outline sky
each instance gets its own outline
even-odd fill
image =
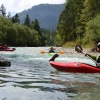
[[[47,4],[45,3],[52,4],[58,4],[65,3],[66,0],[0,0],[0,8],[2,4],[3,4],[6,9],[6,12],[16,12],[14,13],[22,12],[24,10],[30,9],[31,7],[36,5],[43,4]]]

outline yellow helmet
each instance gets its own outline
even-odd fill
[[[54,48],[52,46],[49,48]]]

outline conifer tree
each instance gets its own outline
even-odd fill
[[[30,27],[30,19],[28,14],[27,13],[24,23],[25,26]]]
[[[11,18],[12,23],[20,23],[19,17],[17,13],[16,14],[12,19]]]
[[[36,18],[33,22],[32,20],[31,28],[36,29],[34,30],[38,31],[39,35],[42,36],[39,23],[37,19]]]
[[[2,16],[6,17],[6,9],[3,4],[2,4],[0,8],[0,12],[2,15]]]

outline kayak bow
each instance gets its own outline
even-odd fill
[[[9,47],[5,48],[0,48],[0,51],[15,51],[17,49],[14,48]]]
[[[78,73],[100,73],[100,69],[98,68],[95,67],[97,66],[93,66],[89,64],[78,62],[57,62],[53,61],[56,60],[54,59],[60,55],[56,54],[49,60],[51,61],[49,61],[51,66],[57,70],[60,71],[65,72]]]

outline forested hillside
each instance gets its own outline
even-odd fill
[[[24,13],[26,13],[25,18],[23,18],[23,24],[19,23],[21,22],[18,14],[12,17],[8,16],[6,16],[6,13],[3,5],[1,6],[0,19],[0,42],[7,43],[9,43],[14,46],[46,46],[50,45],[63,46],[68,43],[68,45],[74,45],[74,47],[76,43],[86,46],[86,45],[91,46],[95,46],[99,41],[100,43],[100,1],[98,0],[66,0],[66,4],[64,6],[63,4],[64,8],[56,17],[58,16],[58,22],[56,31],[51,29],[46,28],[48,27],[43,28],[42,26],[46,23],[46,20],[50,22],[47,24],[52,26],[52,27],[56,27],[56,25],[53,25],[49,23],[56,20],[52,18],[53,13],[54,15],[53,9],[55,9],[51,7],[52,9],[51,11],[47,10],[46,8],[50,8],[48,7],[52,5],[49,5],[44,9],[43,4],[39,6],[41,6],[41,11],[40,10],[41,15],[36,14],[34,13],[39,13],[37,12],[31,12],[32,8],[29,10],[23,11],[22,15],[20,16],[24,16]],[[29,15],[27,11],[28,11],[34,15],[38,15],[37,18],[33,19],[32,21],[30,20],[31,16]],[[41,26],[41,21],[38,19],[40,16],[46,19],[42,24]],[[49,15],[47,17],[47,13],[48,11]]]
[[[46,10],[44,13],[46,13],[42,15],[40,16],[42,17],[46,16],[45,18],[46,20],[42,22],[45,23],[47,19],[49,22],[48,26],[49,25],[51,25],[52,27],[52,29],[43,28],[41,27],[44,25],[40,26],[40,24],[37,18],[36,18],[32,20],[30,20],[30,14],[29,16],[27,12],[24,19],[23,18],[23,22],[22,24],[19,16],[16,12],[15,16],[11,17],[9,13],[7,16],[6,9],[3,4],[2,4],[0,8],[1,9],[0,12],[0,43],[6,44],[5,43],[12,45],[10,46],[27,46],[31,47],[36,46],[41,46],[54,45],[55,30],[53,30],[54,26],[52,26],[52,24],[50,24],[50,20],[51,16],[49,16],[54,14],[53,10],[49,11],[46,8],[49,8],[50,5],[46,6],[45,11]],[[41,5],[41,12],[42,10],[43,8],[44,10],[44,7],[45,6]],[[55,9],[54,8],[56,7],[54,5],[53,8],[52,7],[51,5],[51,9]],[[49,15],[46,14],[48,11],[49,13]],[[58,16],[58,18],[60,17],[55,14],[57,18]],[[56,19],[52,19],[55,22]],[[40,15],[36,16],[39,17]],[[47,22],[46,25],[48,28],[47,24]],[[59,15],[61,13],[60,11]],[[58,9],[59,11],[59,6]],[[36,12],[35,10],[34,12]],[[22,14],[21,16],[23,16]],[[56,25],[55,26],[56,28]]]
[[[55,44],[61,46],[68,42],[72,42],[73,41],[80,44],[92,46],[98,44],[96,43],[100,42],[100,0],[67,0],[65,8],[61,14],[59,18],[59,19],[57,27],[56,35],[55,40]]]
[[[14,46],[40,46],[55,45],[54,42],[54,38],[56,34],[55,32],[58,20],[60,15],[64,8],[64,5],[62,4],[57,5],[51,4],[43,4],[35,6],[34,6],[30,9],[26,10],[21,13],[15,14],[12,18],[9,13],[7,16],[6,9],[3,4],[2,4],[0,8],[1,9],[0,12],[0,42],[4,44],[6,43],[11,45]]]
[[[64,8],[64,4],[39,4],[41,5],[34,6],[31,8],[27,10],[25,10],[22,12],[18,13],[19,18],[21,23],[25,23],[24,22],[25,19],[28,13],[30,20],[31,21],[32,21],[36,19],[38,20],[41,28],[50,29],[54,29],[55,31],[58,21],[59,17]]]

